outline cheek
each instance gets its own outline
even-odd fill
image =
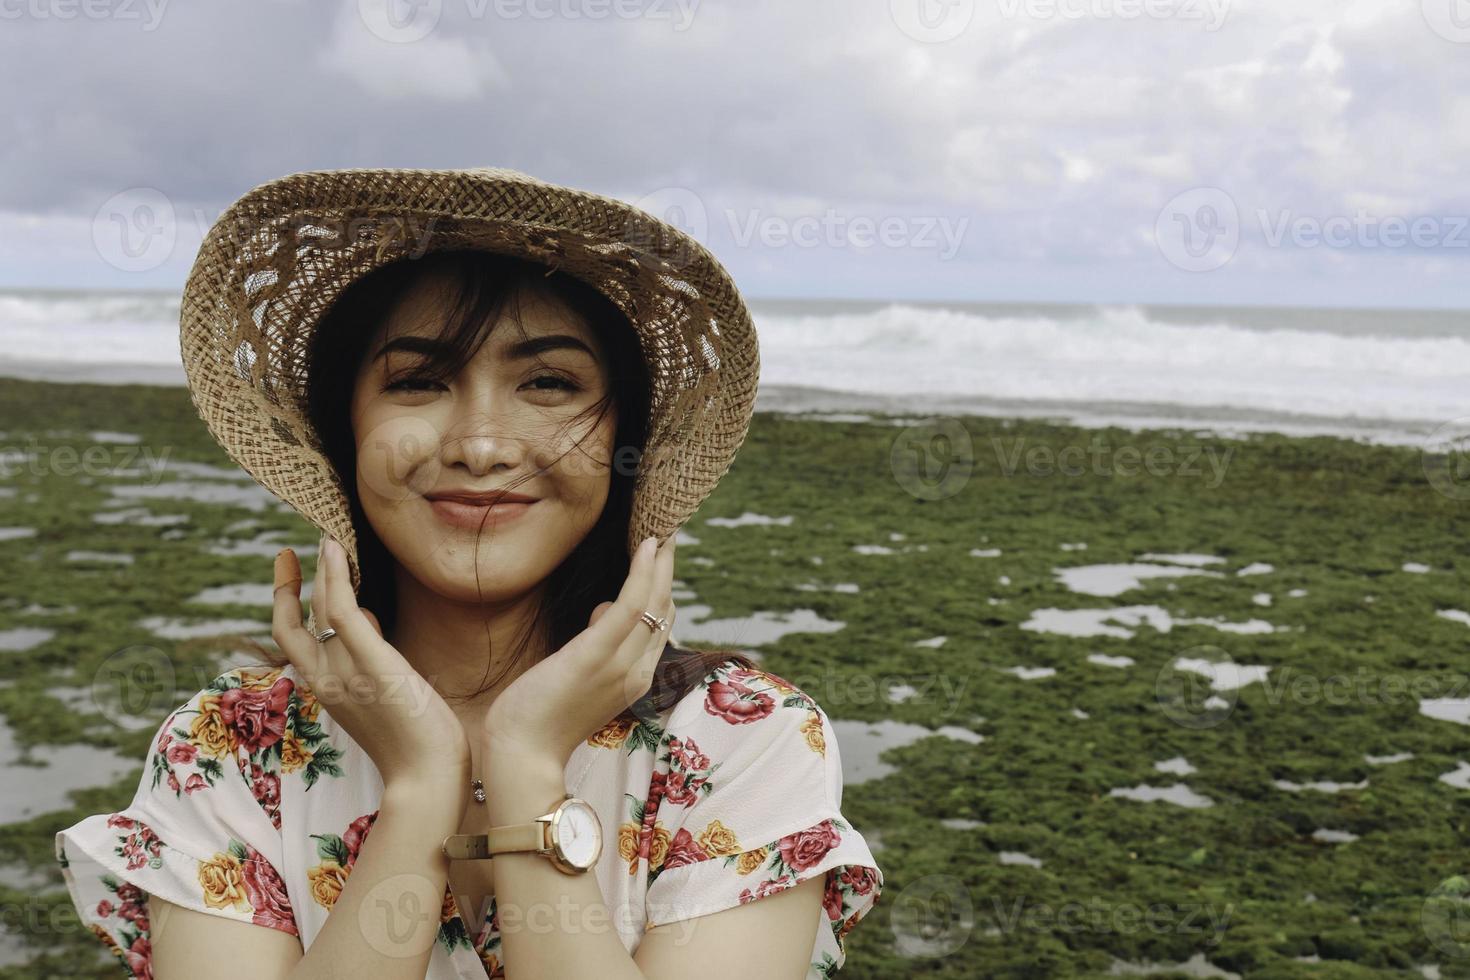
[[[425,492],[437,483],[439,432],[437,427],[424,416],[407,413],[369,413],[365,414],[357,430],[357,477],[359,493],[366,509],[369,499],[382,504],[392,504]]]
[[[556,462],[552,470],[564,497],[578,501],[581,505],[594,507],[598,514],[607,497],[614,463],[614,445],[615,425],[600,425],[596,430],[585,434],[578,445],[560,446],[558,450],[566,450]]]

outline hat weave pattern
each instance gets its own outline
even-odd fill
[[[688,519],[728,470],[748,431],[758,383],[759,355],[753,320],[728,273],[700,242],[630,204],[499,167],[462,170],[360,169],[295,173],[258,186],[228,208],[205,235],[180,301],[180,346],[192,402],[214,438],[255,481],[287,503],[347,550],[354,592],[360,587],[360,569],[347,495],[306,415],[311,335],[319,320],[348,285],[389,262],[449,249],[471,248],[528,258],[582,280],[605,295],[631,321],[642,348],[651,384],[647,442],[638,463],[627,545],[629,553],[650,534],[664,540]]]

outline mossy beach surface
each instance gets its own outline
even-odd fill
[[[680,642],[755,651],[763,666],[811,694],[835,723],[848,780],[841,811],[872,843],[886,882],[879,905],[850,935],[844,977],[1097,977],[1152,970],[1152,976],[1314,977],[1470,977],[1470,559],[1470,489],[1420,449],[1272,435],[1226,438],[1182,430],[1134,432],[982,417],[821,419],[759,413],[734,467],[686,527],[675,578]],[[248,661],[207,631],[268,635],[271,555],[290,544],[311,567],[316,530],[245,476],[210,438],[181,387],[72,385],[0,379],[0,709],[11,754],[50,768],[30,800],[7,799],[0,834],[0,900],[6,909],[0,978],[122,975],[95,938],[79,927],[52,857],[54,832],[89,814],[121,808],[131,800],[154,727],[225,665]]]

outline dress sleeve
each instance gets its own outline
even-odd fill
[[[661,743],[642,823],[649,854],[649,886],[645,897],[646,928],[717,912],[782,891],[819,874],[824,876],[826,894],[808,975],[830,977],[846,960],[845,936],[878,902],[884,879],[863,836],[841,815],[842,773],[836,738],[827,716],[811,697],[777,676],[727,661],[709,674],[671,712]]]
[[[171,714],[158,729],[146,756],[140,783],[129,806],[119,812],[94,814],[55,834],[55,854],[71,898],[85,926],[119,958],[131,979],[151,977],[151,954],[147,899],[149,893],[185,908],[299,935],[279,868],[282,860],[279,805],[279,768],[288,712],[295,718],[299,705],[292,680],[278,669],[238,667],[221,674]]]

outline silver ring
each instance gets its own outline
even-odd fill
[[[656,632],[660,632],[667,627],[667,619],[654,617],[651,613],[645,611],[640,614],[640,619],[652,629]]]
[[[332,637],[337,635],[337,631],[333,628],[329,626],[326,629],[319,633],[312,633],[317,642],[324,642]]]

